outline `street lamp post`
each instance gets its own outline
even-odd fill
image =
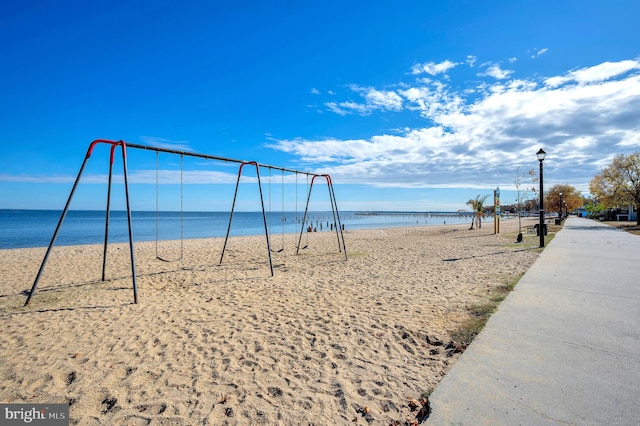
[[[546,152],[541,148],[536,154],[540,164],[540,173],[539,180],[540,184],[539,219],[539,228],[540,244],[540,248],[543,248],[545,244],[544,241],[544,214],[543,191],[543,162],[545,158]]]
[[[563,193],[561,191],[559,194],[560,201],[559,204],[559,214],[558,218],[561,220],[563,220],[563,210],[562,205],[563,207],[563,201],[562,197]]]

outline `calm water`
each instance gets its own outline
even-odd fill
[[[229,212],[160,212],[156,217],[156,212],[132,211],[133,235],[135,241],[154,241],[157,235],[159,240],[173,240],[182,238],[195,238],[224,237],[229,223]],[[62,211],[46,210],[0,210],[0,249],[36,247],[48,246],[53,234]],[[396,213],[392,212],[374,213],[341,212],[340,219],[346,229],[366,229],[392,227],[453,224],[470,222],[470,218],[453,213]],[[58,234],[56,245],[100,244],[104,242],[105,222],[105,212],[97,211],[69,211]],[[300,233],[303,212],[278,212],[267,214],[267,223],[269,231],[272,236],[284,233]],[[264,221],[261,212],[235,212],[233,218],[230,235],[259,235],[264,233]],[[111,215],[109,225],[109,242],[128,242],[127,214],[123,211],[113,211]],[[305,228],[310,224],[320,232],[327,232],[333,222],[332,212],[309,212]]]

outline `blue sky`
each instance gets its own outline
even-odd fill
[[[514,175],[538,168],[535,152],[545,148],[545,187],[566,182],[587,194],[589,180],[617,154],[640,151],[640,31],[637,24],[640,6],[637,1],[508,1],[397,1],[252,2],[178,1],[11,1],[0,4],[0,141],[0,208],[62,208],[91,140],[103,138],[221,156],[332,175],[340,210],[466,210],[466,200],[502,189],[502,204],[514,202]],[[188,210],[229,210],[238,166],[185,157],[182,164],[183,207]],[[128,150],[133,209],[155,210],[156,156],[151,152]],[[108,147],[98,147],[91,158],[72,208],[103,209],[105,200]],[[265,193],[274,210],[301,204],[306,191],[304,177],[277,173],[262,170]],[[160,209],[179,209],[180,158],[162,154],[157,159]],[[257,210],[254,172],[248,171],[240,191],[239,209]],[[320,195],[311,206],[329,208]],[[116,195],[115,208],[123,207],[121,195]]]

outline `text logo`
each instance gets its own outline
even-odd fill
[[[69,426],[69,404],[0,404],[0,424],[5,425],[26,425],[49,426]]]

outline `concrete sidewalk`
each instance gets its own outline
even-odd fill
[[[570,218],[492,317],[485,328],[461,357],[430,397],[432,412],[426,424],[439,425],[640,425],[640,237],[587,219]]]

